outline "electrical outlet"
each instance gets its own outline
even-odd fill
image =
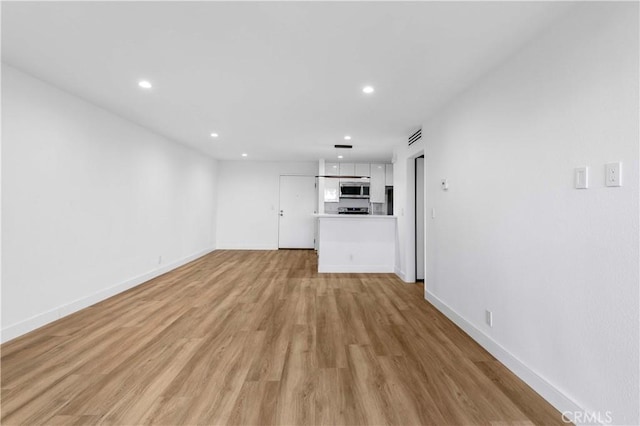
[[[622,175],[621,177],[622,169],[622,165],[620,161],[615,163],[610,163],[606,164],[605,171],[605,183],[607,187],[618,187],[622,186]]]
[[[158,264],[161,264],[162,262],[162,256],[159,256],[158,260]]]
[[[492,311],[486,310],[485,313],[485,318],[486,324],[490,327],[491,327],[493,326],[493,322]]]

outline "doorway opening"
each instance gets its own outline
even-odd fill
[[[415,278],[417,282],[424,282],[425,274],[425,178],[424,155],[415,158],[415,194],[414,192],[415,200]]]

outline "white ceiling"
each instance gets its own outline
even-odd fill
[[[533,37],[569,8],[572,3],[534,2],[150,2],[2,2],[2,61],[14,66],[174,140],[196,148],[220,159],[239,159],[243,151],[253,160],[312,160],[335,157],[334,143],[344,143],[343,135],[352,135],[354,148],[349,157],[356,160],[390,160],[393,145],[405,140],[432,112]],[[155,84],[151,91],[139,89],[136,82],[144,78]],[[360,89],[369,83],[377,89],[373,95],[364,95]],[[209,136],[211,131],[221,134],[216,141]]]

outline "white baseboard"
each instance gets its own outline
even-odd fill
[[[3,328],[0,337],[0,342],[4,343],[50,323],[115,295],[134,287],[181,266],[207,254],[215,250],[212,248],[208,248],[174,262],[169,263],[158,268],[133,278],[127,280],[119,284],[99,291],[93,294],[31,317],[18,323]]]
[[[392,266],[384,265],[319,265],[318,270],[319,273],[392,273],[394,269]]]
[[[434,306],[510,370],[558,410],[562,413],[568,413],[585,412],[585,409],[579,405],[513,355],[498,343],[485,334],[464,318],[457,313],[445,303],[432,293],[428,291],[425,294],[425,299]]]
[[[403,270],[402,272],[398,267],[395,267],[394,270],[394,272],[402,281],[407,282],[406,280],[406,276]]]
[[[278,250],[278,246],[259,244],[251,245],[235,244],[218,244],[215,250]]]

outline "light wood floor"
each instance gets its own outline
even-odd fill
[[[1,381],[2,424],[197,424],[368,425],[555,424],[562,424],[560,414],[423,299],[422,286],[406,284],[390,274],[317,274],[314,251],[217,251],[176,270],[3,345]]]

